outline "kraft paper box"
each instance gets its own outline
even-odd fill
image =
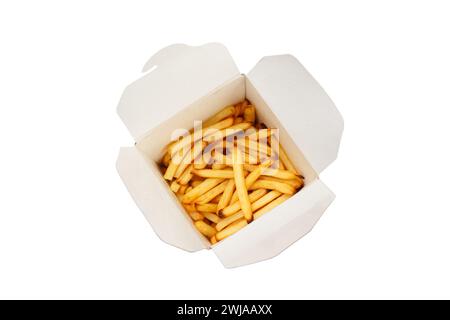
[[[126,88],[118,105],[118,113],[134,138],[135,146],[121,148],[117,162],[117,169],[130,194],[158,236],[166,243],[191,252],[210,248],[225,266],[230,268],[257,262],[274,257],[310,231],[333,200],[335,196],[319,178],[319,174],[336,158],[343,129],[343,119],[333,103],[324,91],[294,56],[288,55],[269,56],[262,58],[247,75],[240,73],[228,51],[222,44],[211,43],[198,47],[176,44],[162,49],[147,62],[143,70],[144,75]],[[191,129],[195,120],[205,120],[225,106],[241,102],[245,97],[256,107],[258,119],[269,127],[278,128],[281,142],[290,159],[305,178],[305,186],[290,199],[229,237],[214,245],[210,244],[196,229],[192,221],[164,179],[158,167],[164,148],[169,143],[172,131],[179,128]]]

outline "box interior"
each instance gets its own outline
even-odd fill
[[[143,138],[136,142],[136,147],[147,159],[153,173],[158,177],[160,181],[171,195],[172,200],[176,202],[180,211],[187,219],[191,220],[181,204],[175,195],[170,189],[169,184],[165,181],[159,168],[159,164],[172,135],[175,129],[180,128],[188,130],[192,128],[195,120],[205,120],[227,105],[235,104],[247,98],[256,108],[258,121],[264,123],[269,127],[279,129],[280,137],[280,141],[287,154],[299,172],[301,172],[305,179],[305,187],[318,178],[318,175],[306,159],[301,151],[291,138],[286,130],[259,93],[245,75],[239,75],[185,108],[168,120],[156,127],[150,130]],[[207,247],[211,246],[207,240],[199,233],[197,234],[204,240]],[[303,191],[302,189],[288,201],[291,201]],[[219,244],[227,240],[223,239]]]

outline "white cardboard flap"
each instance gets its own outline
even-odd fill
[[[230,268],[254,263],[271,258],[279,254],[290,245],[308,233],[334,199],[334,195],[320,180],[316,179],[315,181],[305,187],[297,194],[261,217],[248,225],[235,234],[213,246],[213,250],[225,267]]]
[[[249,72],[248,78],[285,128],[315,170],[319,173],[332,162],[336,159],[343,128],[343,121],[342,117],[332,101],[321,87],[296,58],[290,55],[266,56]]]
[[[167,190],[167,184],[158,177],[160,174],[156,165],[146,160],[136,147],[130,147],[128,148],[121,148],[117,161],[117,169],[130,194],[158,236],[166,243],[191,252],[200,250],[208,247],[207,243],[199,234],[187,214],[183,214],[183,210],[179,208],[180,204],[170,197],[174,197],[173,193]]]
[[[183,108],[187,106],[225,82],[239,74],[238,70],[228,51],[223,45],[216,43],[211,43],[196,47],[179,44],[166,47],[154,55],[146,64],[144,68],[148,73],[128,86],[123,93],[118,106],[117,111],[130,132],[137,141],[155,126],[170,118]]]

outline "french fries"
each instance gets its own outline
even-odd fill
[[[165,149],[160,163],[160,167],[171,191],[174,192],[199,232],[209,240],[212,245],[232,235],[286,200],[303,187],[305,179],[298,172],[282,147],[278,143],[276,130],[258,122],[255,106],[245,100],[240,103],[226,107],[204,121],[201,130],[195,128],[176,141],[172,141]]]

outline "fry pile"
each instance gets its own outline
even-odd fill
[[[199,130],[192,129],[189,133],[169,144],[161,162],[164,177],[194,222],[197,229],[214,244],[233,234],[286,200],[304,186],[303,176],[296,170],[278,141],[278,130],[256,122],[256,108],[246,100],[235,105],[226,107],[204,122]]]

